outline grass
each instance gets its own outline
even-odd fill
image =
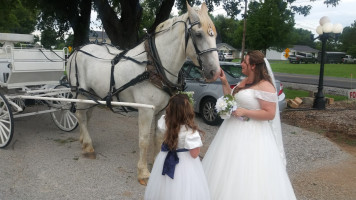
[[[320,71],[320,63],[312,64],[313,63],[303,64],[292,64],[288,62],[290,61],[283,61],[279,60],[277,61],[271,60],[270,63],[273,71],[276,72],[286,73],[297,74],[318,75],[319,75]],[[324,76],[335,77],[348,78],[352,78],[353,80],[356,76],[356,64],[325,64],[324,67]],[[235,59],[231,62],[240,62],[240,59]]]
[[[271,61],[271,66],[274,72],[288,73],[297,74],[318,75],[319,75],[320,71],[320,65],[319,63],[315,64],[292,64],[287,61]],[[356,75],[356,64],[325,64],[324,67],[324,76],[335,77],[348,78],[352,78],[354,79]]]
[[[309,91],[301,90],[297,90],[290,88],[284,88],[283,90],[286,96],[286,99],[294,99],[296,97],[308,97],[310,96],[310,92]],[[349,99],[345,96],[337,95],[333,95],[325,94],[325,97],[333,98],[335,102],[336,101],[341,101]]]

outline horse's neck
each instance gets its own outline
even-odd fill
[[[162,65],[170,72],[165,75],[172,81],[174,81],[178,78],[173,76],[170,74],[171,73],[175,75],[177,76],[186,58],[185,47],[185,27],[184,23],[187,19],[188,14],[186,14],[179,17],[172,19],[162,27],[161,29],[170,29],[162,33],[156,34],[156,44],[157,50],[161,60]],[[176,22],[175,26],[172,24]],[[179,22],[176,21],[183,21]]]

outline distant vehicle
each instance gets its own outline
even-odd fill
[[[342,52],[325,52],[324,62],[325,64],[332,63],[343,63],[343,58],[346,57],[346,53]],[[318,55],[318,62],[321,62],[321,52],[319,52]]]
[[[209,83],[205,82],[201,74],[199,69],[190,61],[186,61],[183,66],[182,70],[183,69],[185,77],[186,87],[185,91],[193,91],[194,93],[193,97],[195,102],[194,107],[194,111],[199,114],[202,118],[204,122],[210,125],[219,125],[223,120],[218,116],[216,112],[215,107],[216,102],[219,97],[223,96],[222,84],[219,78],[216,82]],[[224,71],[231,88],[235,87],[237,83],[241,81],[245,77],[242,73],[242,69],[240,64],[232,62],[224,62],[220,61],[220,66]],[[280,111],[284,110],[286,106],[285,95],[283,91],[283,86],[280,81],[276,80],[276,84],[277,88],[279,104]]]
[[[219,59],[220,61],[224,61],[225,59],[224,54],[222,52],[218,52]]]
[[[224,60],[227,61],[232,61],[234,58],[232,53],[224,53]]]
[[[290,55],[288,58],[289,62],[292,63],[299,63],[297,64],[303,63],[307,64],[308,63],[317,63],[317,59],[315,58],[313,54],[309,53],[299,53],[296,55]]]
[[[342,61],[344,64],[351,63],[356,63],[356,59],[354,58],[350,55],[346,55],[343,59],[342,57]]]

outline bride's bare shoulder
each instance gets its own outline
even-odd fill
[[[258,90],[261,90],[262,91],[274,93],[276,90],[272,84],[268,81],[263,80],[259,82],[258,85]]]

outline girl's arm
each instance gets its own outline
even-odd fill
[[[190,151],[190,155],[194,158],[197,158],[199,155],[200,151],[200,147],[198,147],[196,148],[188,150]]]

